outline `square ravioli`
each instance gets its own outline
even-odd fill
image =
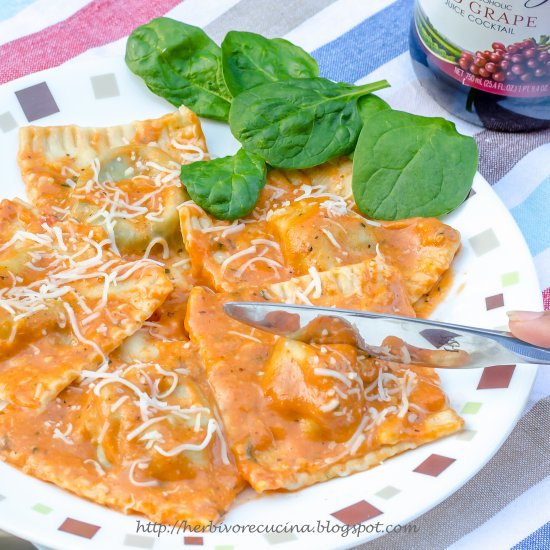
[[[354,227],[349,227],[351,234],[362,217],[348,212],[348,203],[336,194],[343,177],[338,169],[341,163],[335,162],[324,165],[320,170],[298,171],[269,170],[265,187],[264,187],[254,210],[242,220],[237,220],[232,223],[216,220],[191,200],[186,202],[179,207],[181,228],[185,246],[189,254],[194,277],[203,284],[217,291],[229,291],[246,287],[252,287],[285,281],[301,273],[298,266],[289,261],[286,250],[288,243],[270,222],[276,211],[279,219],[288,218],[287,225],[296,221],[292,211],[284,210],[293,204],[304,207],[307,200],[320,200],[321,214],[333,217],[342,216],[347,213],[353,218]],[[346,263],[351,263],[359,256],[353,255]],[[334,220],[340,226],[348,220]],[[324,240],[332,236],[321,233]],[[343,249],[342,254],[336,253],[337,258],[346,254]],[[336,265],[344,263],[340,258]]]
[[[140,330],[127,340],[114,354],[107,370],[84,372],[82,378],[70,386],[42,412],[7,406],[0,414],[0,457],[27,473],[97,502],[127,513],[142,513],[154,522],[172,523],[185,520],[191,525],[206,525],[217,520],[228,508],[243,485],[225,441],[222,426],[195,350],[189,342],[162,342],[154,338],[145,330]]]
[[[321,273],[353,265],[359,265],[373,258],[382,258],[389,267],[394,267],[396,277],[401,276],[408,300],[413,305],[433,288],[448,270],[460,244],[460,234],[435,218],[415,218],[393,222],[370,220],[358,213],[351,197],[349,159],[339,159],[321,166],[306,170],[270,170],[255,209],[243,219],[230,223],[214,219],[192,201],[186,201],[179,208],[182,233],[195,279],[219,292],[276,285],[315,272]]]
[[[243,287],[256,287],[261,284],[288,280],[294,272],[284,265],[280,245],[269,232],[265,222],[247,219],[231,223],[214,219],[192,201],[188,201],[179,206],[180,220],[184,243],[190,258],[193,277],[198,283],[219,291],[231,290]]]
[[[181,164],[207,158],[206,146],[200,122],[193,112],[182,105],[179,110],[157,119],[138,121],[123,125],[99,128],[85,128],[73,125],[45,127],[33,126],[21,127],[19,136],[20,141],[18,161],[30,202],[44,212],[54,215],[62,214],[67,207],[67,199],[83,172],[98,164],[98,159],[113,149],[126,146],[150,146],[161,150],[175,162]]]
[[[411,218],[390,222],[382,222],[380,226],[373,228],[375,237],[379,245],[379,250],[383,255],[402,275],[407,294],[413,306],[435,286],[449,269],[454,258],[460,248],[460,232],[434,218]]]
[[[347,308],[411,316],[422,315],[459,248],[460,234],[438,220],[416,218],[389,223],[366,218],[356,209],[351,190],[352,161],[346,156],[306,170],[270,170],[253,212],[234,222],[216,220],[191,200],[180,177],[181,164],[209,159],[199,119],[184,106],[164,117],[104,128],[30,126],[21,129],[18,161],[32,207],[18,201],[0,203],[0,458],[33,476],[125,513],[141,513],[156,522],[206,526],[221,519],[247,482],[257,491],[292,490],[369,468],[394,455],[462,429],[463,422],[450,407],[434,369],[401,364],[424,352],[389,337],[381,344],[389,350],[382,362],[346,344],[307,344],[252,329],[224,315],[223,304],[230,300],[268,301]]]
[[[320,273],[313,267],[309,267],[309,274],[294,278],[284,282],[272,284],[262,289],[262,296],[267,300],[287,303],[360,310],[394,314],[415,317],[415,312],[407,296],[405,286],[398,271],[390,265],[386,264],[379,255],[374,258],[357,264],[341,266]]]
[[[161,246],[164,257],[176,248],[182,249],[182,244],[177,207],[188,197],[180,182],[179,175],[181,165],[158,147],[129,145],[108,150],[98,157],[92,166],[82,171],[65,201],[66,209],[57,209],[60,219],[73,219],[84,224],[103,227],[111,240],[115,254],[146,256],[157,251],[154,247]]]
[[[209,158],[199,119],[183,105],[179,110],[159,118],[105,128],[83,128],[75,126],[43,127],[32,127],[21,128],[19,162],[30,200],[44,213],[60,221],[70,220],[93,228],[95,233],[104,234],[94,228],[100,228],[105,231],[112,251],[126,260],[150,258],[162,265],[175,290],[161,306],[151,321],[174,316],[174,309],[184,308],[188,292],[193,284],[190,267],[190,261],[182,241],[177,206],[188,197],[178,178],[181,164]],[[182,323],[172,323],[172,330],[163,327],[162,332],[166,338],[185,336]]]
[[[128,336],[137,330],[164,300],[173,288],[162,267],[148,259],[127,262],[108,251],[109,241],[101,230],[69,222],[56,223],[51,217],[43,216],[22,202],[5,200],[0,203],[0,356],[0,400],[27,407],[43,407],[78,376],[82,370],[96,368],[106,361],[106,356]]]
[[[344,345],[314,346],[288,340],[250,328],[226,316],[221,309],[225,301],[243,298],[237,293],[212,295],[203,289],[194,289],[190,295],[186,323],[192,340],[198,347],[226,427],[228,443],[235,456],[241,475],[258,491],[282,489],[293,490],[338,476],[346,475],[369,468],[398,453],[460,430],[464,423],[450,407],[434,370],[421,367],[408,368],[397,363],[382,362],[362,355],[353,347]]]

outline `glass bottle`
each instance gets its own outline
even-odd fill
[[[421,83],[440,104],[453,114],[470,122],[490,129],[511,132],[550,128],[550,0],[416,0],[410,35],[410,52],[415,72]]]

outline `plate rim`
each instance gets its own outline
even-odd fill
[[[536,379],[537,367],[531,366],[531,379],[528,383],[528,387],[512,420],[506,428],[498,442],[476,465],[468,471],[467,475],[460,477],[460,482],[453,482],[443,496],[438,497],[422,508],[415,509],[414,513],[402,518],[402,524],[408,524],[437,506],[456,492],[472,479],[495,456],[516,426],[524,411]],[[65,73],[83,73],[90,74],[94,66],[98,67],[100,73],[110,71],[116,73],[120,65],[120,60],[112,56],[91,55],[87,51],[86,63],[79,67],[77,58],[63,65],[40,71],[0,85],[0,95],[13,89],[34,84],[46,79],[52,75],[57,78],[68,78]],[[7,532],[30,542],[43,548],[53,548],[61,550],[71,550],[80,546],[77,540],[68,540],[64,542],[57,528],[45,533],[32,534],[30,538],[28,533],[17,528],[13,528],[3,520],[3,513],[0,517],[0,528]],[[508,217],[504,224],[510,227],[521,242],[522,247],[527,251],[530,259],[528,269],[536,275],[535,265],[524,236],[508,209],[493,188],[480,173],[476,171],[475,182],[485,188],[499,204],[499,210],[505,211]],[[368,535],[364,537],[355,538],[352,542],[330,547],[335,550],[342,550],[374,540],[385,534],[381,533],[377,536]],[[7,466],[40,483],[48,483],[27,474],[11,465],[0,461],[0,467]],[[99,504],[51,484],[55,488],[88,503]],[[537,288],[533,290],[533,298],[538,290],[537,302],[542,306],[542,295],[537,277]],[[97,543],[90,540],[84,545],[89,548],[96,547]],[[201,119],[202,128],[212,122]],[[4,196],[4,192],[0,189],[0,194]],[[99,505],[107,510],[107,506]],[[442,216],[444,222],[447,216]],[[423,449],[424,445],[417,448]],[[113,510],[116,514],[120,512]]]

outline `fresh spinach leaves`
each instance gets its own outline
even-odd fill
[[[339,155],[350,153],[355,146],[363,124],[357,104],[359,98],[373,91],[389,86],[386,80],[360,86],[334,82],[321,78],[287,80],[260,85],[246,91],[234,98],[230,109],[229,122],[232,133],[241,143],[243,148],[258,155],[273,166],[283,168],[306,168],[318,165]]]
[[[243,145],[235,156],[182,166],[181,178],[193,200],[216,218],[230,220],[245,216],[253,209],[266,177],[266,162],[274,167],[295,169],[317,166],[339,155],[353,155],[352,185],[355,201],[363,214],[380,219],[396,219],[413,216],[439,216],[456,208],[465,198],[471,186],[477,165],[478,153],[474,140],[458,133],[453,123],[439,118],[426,118],[393,110],[386,102],[371,93],[390,85],[385,80],[360,86],[334,82],[318,77],[319,69],[315,60],[300,48],[283,39],[268,39],[254,33],[230,31],[219,48],[200,28],[166,18],[158,18],[134,30],[127,42],[126,62],[131,70],[142,78],[151,90],[177,106],[184,104],[201,116],[229,122],[232,133]]]
[[[223,78],[221,50],[200,28],[167,18],[161,17],[135,29],[128,38],[125,59],[130,70],[142,78],[150,90],[164,98],[177,107],[183,104],[190,108],[198,115],[219,120],[227,120],[231,96]]]
[[[200,161],[181,166],[181,180],[193,200],[206,211],[218,219],[232,220],[244,217],[254,209],[260,192],[266,182],[266,164],[260,157],[241,149],[235,155],[207,161]]]
[[[354,157],[352,187],[355,202],[362,213],[372,218],[392,220],[416,216],[439,216],[451,211],[462,203],[470,190],[478,161],[477,147],[473,138],[459,134],[453,123],[441,118],[428,118],[393,110],[383,110],[369,117],[360,135]]]
[[[290,79],[311,78],[319,75],[319,68],[316,61],[301,48],[283,39],[277,38],[269,39],[257,34],[249,32],[230,31],[223,40],[222,45],[223,74],[227,86],[232,95],[236,96],[246,90],[265,83]]]
[[[365,124],[367,119],[374,114],[382,110],[392,110],[389,104],[376,95],[372,94],[369,94],[358,99],[358,108],[362,119]]]
[[[390,110],[391,108],[389,104],[376,95],[372,94],[367,95],[359,98],[358,103],[358,107],[361,118],[364,124],[366,123],[368,118],[374,114],[382,110]],[[348,155],[351,160],[354,158],[355,150]]]

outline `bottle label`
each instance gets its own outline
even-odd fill
[[[417,0],[415,15],[415,28],[420,43],[430,62],[451,77],[468,86],[495,94],[516,97],[540,97],[550,95],[550,0]]]

